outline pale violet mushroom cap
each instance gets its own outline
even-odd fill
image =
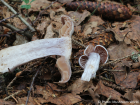
[[[90,81],[91,78],[96,76],[96,71],[98,70],[99,66],[99,64],[103,64],[107,62],[108,58],[108,52],[105,47],[101,46],[102,45],[97,45],[94,47],[93,45],[89,44],[84,51],[84,54],[86,55],[82,55],[79,59],[79,65],[84,69],[84,73],[82,75],[81,79],[86,81]]]

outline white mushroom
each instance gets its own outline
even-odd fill
[[[71,37],[74,31],[74,27],[73,22],[69,16],[63,15],[61,18],[63,25],[62,29],[60,29],[60,38],[44,39],[34,41],[24,44],[7,48],[0,51],[0,72],[4,73],[10,71],[14,70],[16,67],[26,63],[35,59],[45,57],[51,55],[59,55],[63,57],[61,59],[61,57],[57,60],[57,64],[61,74],[62,74],[62,78],[60,82],[60,83],[64,83],[68,81],[70,79],[71,75],[71,68],[69,62],[69,61],[71,54],[72,48],[71,41]],[[65,62],[63,61],[64,59],[65,61]],[[66,65],[61,65],[64,64]],[[62,67],[63,66],[65,67]]]
[[[81,80],[87,81],[91,81],[89,80],[94,77],[94,78],[96,77],[96,73],[99,67],[99,64],[103,64],[107,62],[108,58],[108,52],[105,47],[104,47],[100,45],[96,45],[94,49],[94,46],[90,44],[90,45],[87,46],[84,52],[85,55],[82,55],[79,59],[79,64],[83,69],[84,67],[84,73],[82,75]]]

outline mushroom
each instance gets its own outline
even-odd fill
[[[84,70],[83,74],[82,75],[81,80],[88,81],[90,81],[91,78],[95,78],[96,77],[96,73],[99,67],[99,64],[103,64],[107,62],[108,58],[108,52],[105,47],[101,46],[102,45],[97,45],[94,47],[93,45],[89,44],[84,51],[84,55],[82,55],[79,59],[79,64]]]
[[[60,35],[60,38],[43,39],[39,40],[32,41],[24,44],[11,47],[3,49],[0,52],[0,72],[4,73],[10,71],[14,70],[16,67],[24,64],[35,59],[45,57],[51,55],[60,55],[61,57],[57,59],[57,64],[61,74],[62,79],[61,79],[60,83],[64,83],[68,81],[70,79],[71,75],[71,68],[69,62],[69,61],[71,54],[72,48],[71,41],[71,37],[74,31],[74,27],[73,20],[69,17],[65,15],[62,15],[61,18],[63,25],[63,27],[59,30],[61,31],[59,35]],[[63,64],[65,65],[62,65]]]

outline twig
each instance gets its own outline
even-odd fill
[[[34,76],[30,86],[30,90],[28,92],[27,101],[26,99],[26,104],[25,105],[29,104],[28,103],[29,98],[31,90],[32,90],[33,84],[37,75],[39,72],[45,61],[48,57],[47,56],[39,68]]]
[[[30,65],[21,71],[20,75],[18,75],[18,78],[23,72],[24,71],[28,69],[34,65],[39,63],[41,61],[38,61]],[[17,75],[7,86],[7,89],[10,87],[17,78]]]
[[[7,89],[10,87],[17,78],[16,76],[12,81],[8,84]]]
[[[9,36],[11,34],[16,33],[16,32],[20,34],[24,34],[26,36],[31,39],[33,35],[33,33],[29,31],[26,31],[26,29],[19,29],[9,23],[0,23],[2,25],[6,27],[12,29],[10,30],[15,31],[7,34],[1,35],[0,36]]]
[[[119,59],[114,60],[100,66],[101,67],[114,63],[118,62],[126,58],[130,57],[134,55],[140,54],[140,52],[133,54],[123,57]]]
[[[19,17],[17,18],[21,18],[20,19],[24,24],[28,26],[31,31],[34,32],[36,30],[23,18],[21,17],[23,16],[17,15]],[[17,12],[7,3],[3,0],[0,1],[6,6],[15,14],[17,14]]]
[[[32,87],[35,79],[37,75],[40,70],[39,68],[33,78],[32,82],[30,86],[30,90],[28,92],[27,101],[26,99],[26,104],[24,105],[27,105],[29,98]]]
[[[124,87],[120,86],[119,86],[115,84],[109,83],[104,80],[102,80],[103,84],[109,87],[113,88],[117,90],[122,91],[131,90]],[[96,78],[95,80],[99,81],[100,80]]]
[[[117,72],[121,71],[125,71],[123,70],[118,70],[106,69],[102,69],[105,71],[112,71],[112,72],[116,71],[114,72],[119,71]]]
[[[14,15],[5,19],[2,19],[0,22],[0,23],[7,20],[8,19],[15,17],[15,16],[19,14],[14,14]]]
[[[104,105],[108,105],[107,104],[109,101],[111,97],[111,95],[110,95],[107,100],[104,104]]]
[[[112,82],[116,82],[114,80],[110,79],[100,76],[101,79]]]
[[[5,36],[10,37],[9,35],[5,34],[4,35],[0,35],[0,37],[1,37]]]
[[[9,98],[18,94],[26,90],[21,90],[16,92],[15,93],[8,96],[9,97],[4,98],[5,101],[9,99]]]

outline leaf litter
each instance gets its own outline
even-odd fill
[[[17,31],[10,27],[16,27],[18,29],[26,29],[25,31],[29,32],[26,25],[17,17],[7,19],[14,14],[8,10],[6,6],[2,5],[0,9],[2,11],[0,16],[1,20],[6,19],[7,20],[2,22],[2,26],[0,34],[0,48],[1,50],[7,47],[14,46],[26,43],[32,40],[36,41],[35,40],[51,38],[59,38],[59,31],[62,27],[61,19],[61,15],[66,15],[70,16],[73,20],[74,24],[74,33],[71,38],[84,45],[88,45],[89,41],[93,40],[93,45],[98,42],[98,43],[103,44],[103,42],[107,43],[105,40],[108,38],[110,41],[110,36],[106,36],[105,38],[98,37],[103,34],[111,32],[115,39],[110,44],[106,44],[109,56],[109,61],[115,61],[107,66],[102,66],[97,73],[97,78],[92,79],[88,82],[81,80],[81,76],[84,70],[79,66],[78,62],[79,56],[83,55],[84,48],[77,43],[73,43],[72,47],[73,47],[71,59],[71,68],[73,73],[70,81],[64,84],[60,84],[54,83],[60,80],[61,76],[56,66],[55,62],[59,56],[50,56],[46,59],[44,64],[38,74],[32,87],[31,93],[28,101],[28,105],[38,105],[45,104],[49,105],[53,104],[60,105],[72,105],[101,104],[106,105],[110,104],[117,105],[121,104],[123,105],[127,105],[130,103],[133,105],[139,105],[140,93],[139,89],[140,85],[139,83],[140,75],[139,71],[140,69],[140,56],[131,55],[140,51],[140,25],[139,23],[140,19],[139,12],[135,12],[140,9],[139,3],[136,7],[132,7],[137,3],[136,1],[130,2],[128,0],[129,7],[135,11],[131,18],[127,20],[123,21],[113,21],[106,20],[99,16],[93,15],[89,11],[85,10],[81,11],[68,11],[65,3],[71,2],[74,0],[58,0],[58,2],[46,0],[36,0],[31,3],[31,7],[28,11],[28,13],[25,9],[21,9],[20,6],[25,4],[24,2],[20,2],[12,1],[16,4],[10,4],[13,8],[19,12],[29,24],[34,26],[36,30],[30,39],[25,36],[24,33],[18,33],[8,34],[15,31]],[[0,82],[2,86],[1,85],[0,89],[8,87],[5,93],[4,89],[1,93],[1,98],[0,103],[8,105],[25,104],[28,98],[27,94],[33,77],[36,72],[41,65],[45,58],[41,58],[29,62],[21,66],[17,67],[13,73],[4,73],[5,82]],[[20,90],[24,90],[27,92],[22,92],[15,94]],[[10,37],[2,36],[6,34],[10,35]],[[45,11],[41,12],[44,8],[48,8]],[[12,3],[8,0],[4,0],[8,3]],[[21,72],[17,77],[16,74],[20,71]],[[7,98],[6,93],[7,92],[9,97],[9,98],[5,100]],[[34,25],[33,25],[33,21],[37,19]],[[125,57],[123,60],[117,60],[121,58]],[[39,12],[42,14],[38,17]],[[13,97],[9,95],[14,94]],[[97,37],[99,38],[94,42]],[[107,86],[106,82],[109,84]],[[115,62],[116,59],[118,62]],[[119,86],[120,90],[117,87]],[[137,64],[137,66],[134,65]]]

